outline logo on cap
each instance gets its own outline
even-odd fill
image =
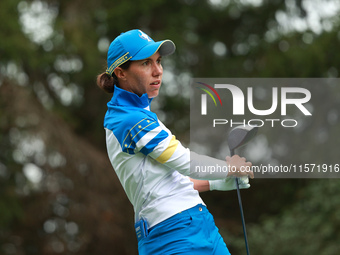
[[[150,41],[152,41],[152,40],[148,35],[143,32],[144,31],[139,30],[140,34],[139,35],[142,39]]]

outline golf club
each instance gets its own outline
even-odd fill
[[[227,140],[230,151],[231,157],[236,154],[235,153],[235,149],[236,149],[244,145],[248,142],[256,135],[258,128],[259,127],[245,126],[237,126],[231,130],[228,136],[228,140]],[[249,251],[248,242],[245,223],[243,209],[241,197],[238,180],[240,178],[235,178],[237,191],[239,205],[240,209],[242,224],[244,236],[247,255],[250,255]]]

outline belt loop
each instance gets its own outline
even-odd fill
[[[147,224],[146,219],[145,221],[142,217],[142,219],[135,223],[135,228],[137,239],[138,242],[144,238],[148,236],[148,231]]]

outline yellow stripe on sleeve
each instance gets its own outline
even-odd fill
[[[172,136],[172,138],[169,144],[169,145],[161,155],[157,158],[155,159],[159,162],[163,164],[168,161],[175,151],[177,147],[179,142],[178,141],[175,136]]]

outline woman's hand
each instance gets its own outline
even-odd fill
[[[231,157],[227,156],[226,159],[226,161],[229,166],[229,171],[227,176],[233,176],[237,177],[248,176],[252,179],[254,178],[254,174],[252,170],[251,171],[252,164],[251,162],[247,162],[245,158],[237,155],[235,155]]]

